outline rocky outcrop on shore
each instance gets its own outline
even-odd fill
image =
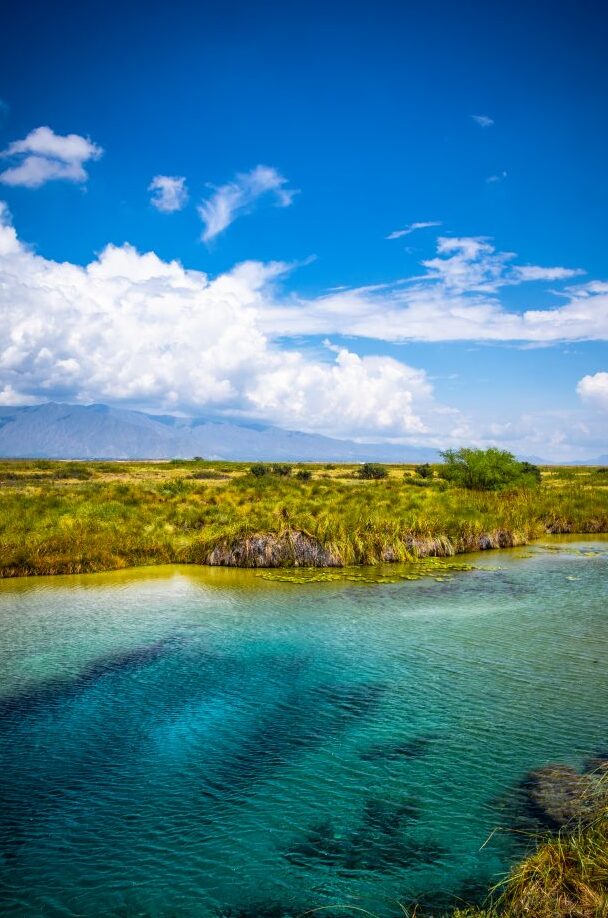
[[[343,562],[337,554],[322,546],[316,539],[301,531],[289,531],[278,534],[261,533],[239,539],[227,544],[219,544],[207,556],[206,563],[213,566],[225,566],[251,568],[269,568],[298,566],[313,567],[332,567],[341,566]]]
[[[339,567],[347,563],[336,549],[327,547],[308,533],[298,530],[287,530],[280,533],[261,532],[221,543],[213,548],[206,557],[205,563],[212,566],[225,566],[251,568],[303,567]],[[376,562],[389,563],[431,557],[451,557],[457,554],[511,547],[525,544],[526,540],[523,535],[505,530],[496,530],[453,542],[446,536],[424,537],[410,536],[398,547],[387,546],[379,550]]]
[[[608,803],[608,755],[604,754],[589,761],[583,771],[579,772],[566,764],[553,764],[530,771],[519,784],[516,795],[520,817],[535,830],[558,832],[569,825],[578,826],[587,819],[593,819],[600,806]]]

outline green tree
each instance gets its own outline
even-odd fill
[[[433,478],[433,469],[429,463],[425,463],[416,466],[415,471],[416,475],[424,479]]]
[[[386,469],[383,465],[376,463],[364,463],[356,472],[357,477],[364,479],[382,479],[387,477],[388,473]]]
[[[268,467],[263,463],[256,463],[250,467],[250,473],[255,477],[261,477],[265,476],[268,472]]]
[[[489,491],[521,486],[531,487],[539,484],[541,475],[538,467],[526,462],[519,462],[512,453],[492,447],[487,449],[462,448],[458,450],[447,450],[441,453],[444,463],[440,471],[441,477],[457,486],[473,490]]]

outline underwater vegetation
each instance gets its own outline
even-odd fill
[[[360,871],[386,872],[404,867],[411,868],[436,862],[447,854],[447,850],[434,839],[421,839],[407,833],[407,829],[419,818],[420,808],[416,799],[406,798],[396,801],[375,797],[366,800],[358,825],[353,829],[341,831],[327,818],[311,826],[300,840],[295,841],[284,854],[288,861],[299,866],[321,865],[328,866],[342,874]]]

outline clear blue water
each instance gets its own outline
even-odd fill
[[[250,572],[159,569],[103,575],[11,581],[0,583],[0,915],[127,916],[295,915],[307,908],[353,904],[383,915],[396,915],[395,902],[422,896],[436,902],[498,876],[521,852],[521,842],[510,832],[491,830],[509,823],[500,801],[528,770],[556,760],[578,766],[608,743],[608,542],[554,543],[558,549],[488,553],[474,562],[499,569],[457,573],[449,582],[423,581],[372,585],[341,583],[299,585],[265,582]]]

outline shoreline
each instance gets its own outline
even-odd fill
[[[170,568],[184,567],[215,570],[219,568],[229,571],[290,571],[301,570],[334,571],[404,563],[415,564],[429,558],[448,558],[465,555],[521,548],[554,539],[566,542],[596,538],[608,540],[608,529],[581,531],[547,532],[524,539],[520,534],[502,530],[496,530],[468,540],[458,540],[455,545],[446,535],[431,537],[411,537],[408,554],[390,548],[382,550],[374,562],[343,562],[333,553],[310,535],[297,531],[286,531],[282,533],[261,533],[212,549],[205,561],[161,560],[154,558],[131,564],[107,566],[90,566],[83,564],[62,570],[38,571],[11,569],[0,570],[0,582],[4,581],[125,572],[159,567]],[[329,563],[318,563],[319,559],[328,560]]]

